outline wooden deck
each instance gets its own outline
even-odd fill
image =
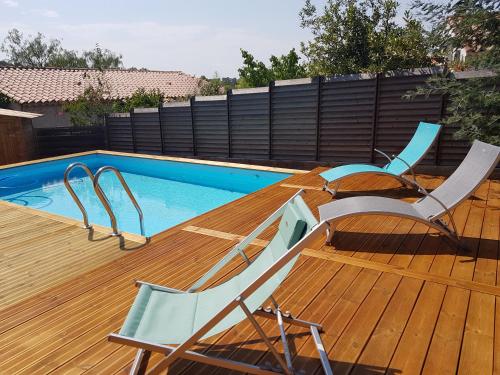
[[[482,185],[473,198],[464,203],[453,212],[467,250],[456,251],[444,238],[425,226],[408,220],[378,216],[346,220],[340,224],[334,247],[325,246],[319,242],[307,249],[275,296],[284,308],[301,318],[323,323],[326,332],[322,335],[335,374],[416,374],[487,374],[500,373],[500,264],[499,259],[500,203],[500,181],[488,181]],[[61,228],[57,234],[41,234],[33,239],[13,240],[18,245],[9,247],[13,237],[22,235],[22,229],[37,225],[33,218],[8,219],[16,213],[0,204],[0,250],[2,269],[3,299],[12,301],[0,310],[0,373],[54,374],[121,374],[127,372],[134,353],[132,349],[107,342],[106,334],[119,329],[136,293],[132,280],[139,279],[179,288],[187,288],[232,246],[295,192],[297,186],[307,187],[306,201],[315,213],[318,205],[329,201],[329,196],[320,189],[319,168],[307,174],[293,176],[282,184],[272,186],[182,224],[154,237],[150,244],[129,253],[108,245],[92,250],[103,257],[86,265],[86,248],[97,245],[85,241],[83,230]],[[202,343],[197,350],[234,359],[260,363],[273,360],[247,321]],[[393,180],[382,177],[362,177],[346,180],[339,198],[356,194],[377,194],[411,200],[416,198],[414,192],[400,188]],[[306,374],[321,373],[319,360],[307,330],[289,326],[295,366]],[[34,275],[31,284],[36,285],[40,271],[55,278],[34,293],[19,297],[15,288],[18,273]],[[227,374],[223,370],[178,360],[168,372],[174,374]],[[29,254],[48,248],[47,258],[55,259],[42,268]],[[73,250],[79,259],[71,269],[55,265]],[[212,283],[219,283],[243,265],[236,262],[224,269]],[[274,233],[272,229],[265,232],[250,250],[254,255]],[[426,188],[433,189],[443,180],[419,175],[419,180]],[[265,329],[278,341],[279,331],[272,322],[260,321]],[[61,241],[59,236],[70,231],[65,241]],[[3,266],[5,257],[9,257],[9,266]],[[15,273],[9,267],[19,267]]]
[[[128,250],[138,249],[142,244],[136,241],[108,236],[104,231],[97,229],[91,232],[82,229],[80,224],[70,219],[66,220],[47,213],[0,201],[0,310],[29,297],[37,294],[73,277],[124,256]]]

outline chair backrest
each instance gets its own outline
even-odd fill
[[[489,176],[500,161],[500,147],[475,140],[468,153],[462,162],[452,175],[442,184],[438,188],[430,193],[439,200],[450,210],[468,198]],[[413,205],[424,217],[439,217],[445,213],[444,208],[431,197],[426,197]]]
[[[241,272],[227,281],[213,288],[198,292],[198,307],[194,327],[194,331],[200,328],[212,317],[250,285],[293,246],[305,236],[318,222],[300,195],[296,196],[287,206],[280,221],[278,231],[268,245],[261,252],[252,263]],[[284,280],[297,260],[298,254],[293,260],[283,267],[274,276],[269,279],[248,298],[244,302],[252,312],[261,306],[272,294]],[[238,307],[204,336],[209,337],[233,326],[246,318],[245,313]]]
[[[412,167],[420,162],[434,143],[436,140],[441,129],[441,125],[423,122],[420,122],[412,138],[405,148],[398,156]],[[401,175],[405,173],[409,170],[408,166],[400,160],[396,159],[384,166],[387,172],[397,175]]]

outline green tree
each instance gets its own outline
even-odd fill
[[[439,3],[432,1],[414,0],[413,7],[422,19],[431,25],[431,29],[427,34],[433,54],[440,57],[451,67],[458,70],[470,67],[481,68],[500,68],[500,2],[496,0],[456,0],[444,3]],[[465,47],[468,51],[466,59],[461,61],[455,51]]]
[[[85,51],[82,54],[82,58],[85,58],[86,66],[90,68],[99,69],[119,68],[123,67],[121,54],[116,54],[108,49],[102,49],[97,43],[96,46],[93,50]]]
[[[0,50],[7,55],[7,62],[15,66],[39,68],[48,67],[71,68],[93,68],[97,69],[118,68],[122,68],[122,55],[113,52],[107,49],[103,49],[97,44],[95,48],[88,51],[84,51],[80,54],[76,51],[63,49],[61,43],[58,39],[53,39],[47,40],[43,34],[39,33],[35,36],[24,36],[18,29],[12,29],[8,33],[1,46]]]
[[[69,68],[67,69],[76,68],[86,68],[87,64],[85,58],[81,56],[79,56],[77,52],[72,50],[62,50],[57,53],[51,56],[48,61],[47,66],[61,68]]]
[[[239,88],[252,87],[260,87],[268,85],[273,79],[270,69],[268,69],[264,63],[255,59],[254,56],[245,50],[241,49],[241,52],[243,60],[243,66],[238,69],[239,77],[237,85]]]
[[[114,102],[113,107],[113,112],[128,112],[134,108],[156,108],[160,106],[164,101],[164,96],[159,89],[155,89],[147,90],[143,88],[139,88],[133,93],[131,97],[126,99],[122,101],[118,101]]]
[[[421,22],[413,18],[409,12],[405,13],[403,26],[399,26],[395,21],[398,5],[396,0],[328,0],[321,15],[310,0],[306,0],[305,4],[299,15],[301,19],[301,27],[310,29],[313,36],[312,40],[301,43],[301,50],[307,59],[307,67],[311,75],[322,75],[345,74],[364,72],[381,72],[392,70],[428,66],[432,63],[427,53],[428,49]]]
[[[237,87],[241,88],[250,87],[258,87],[267,86],[271,81],[276,80],[302,78],[306,76],[306,72],[305,68],[300,62],[300,58],[293,48],[287,55],[277,56],[272,55],[270,58],[270,67],[267,67],[265,63],[257,60],[247,51],[241,49],[243,61],[243,66],[238,69],[239,77]]]
[[[76,126],[89,126],[104,125],[104,116],[112,112],[114,105],[113,101],[103,99],[103,92],[98,88],[90,86],[85,88],[83,93],[75,101],[67,103],[63,106],[64,111],[69,114],[71,123]]]
[[[199,86],[199,92],[201,96],[221,95],[227,93],[231,89],[235,88],[236,84],[236,79],[227,77],[222,78],[221,79],[216,71],[213,78],[208,78],[203,75],[200,77]]]
[[[200,96],[205,96],[220,95],[226,93],[230,87],[226,87],[225,83],[219,77],[217,71],[211,79],[202,76],[200,77],[199,88],[199,92]]]
[[[0,108],[8,108],[10,103],[11,103],[11,99],[6,95],[2,93],[0,93]]]
[[[11,29],[8,33],[1,46],[0,50],[7,55],[7,62],[8,62],[16,66],[35,67],[44,67],[48,65],[51,58],[54,58],[61,50],[61,44],[59,40],[53,39],[47,41],[44,35],[38,32],[36,36],[28,36],[26,39],[23,34],[17,29]]]
[[[442,124],[457,126],[459,130],[455,134],[456,138],[471,140],[478,139],[494,144],[500,145],[500,92],[498,88],[500,84],[499,74],[500,64],[499,52],[500,44],[500,15],[499,10],[500,2],[492,0],[474,0],[456,1],[444,4],[417,0],[414,5],[423,19],[430,24],[431,28],[428,34],[434,53],[442,58],[447,66],[453,70],[469,68],[487,68],[491,72],[484,77],[469,79],[458,79],[446,69],[444,74],[432,77],[427,81],[426,85],[407,95],[410,99],[420,95],[440,94],[445,96],[448,100],[448,116],[442,120]],[[464,60],[460,60],[455,52],[460,48],[468,48],[468,53]]]
[[[271,65],[270,69],[274,80],[280,80],[300,78],[306,77],[306,70],[304,66],[300,62],[300,58],[293,48],[288,54],[277,57],[273,55],[270,59]]]

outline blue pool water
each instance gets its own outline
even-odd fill
[[[65,159],[0,170],[0,199],[14,203],[81,220],[82,214],[65,188],[63,181],[64,172],[68,165],[77,161],[87,164],[94,174],[101,166],[110,165],[119,169],[143,211],[146,235],[150,236],[227,203],[288,177],[288,174],[263,171],[141,158],[99,154]],[[140,234],[140,228],[137,213],[118,180],[112,172],[105,172],[99,180],[102,188],[108,197],[117,218],[119,230]],[[109,217],[94,192],[91,181],[81,169],[74,169],[70,176],[71,185],[87,210],[90,223],[106,226],[110,226]]]

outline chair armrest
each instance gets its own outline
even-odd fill
[[[392,155],[393,158],[398,160],[405,164],[408,168],[411,173],[413,179],[416,185],[418,185],[416,178],[416,176],[412,167],[412,166],[403,159],[400,157],[396,155]]]
[[[162,286],[163,285],[154,284],[147,282],[139,280],[136,280],[135,283],[136,287],[140,287],[138,286],[145,285],[150,287],[154,290],[156,290],[163,291],[173,293],[186,293],[183,291],[178,289]]]
[[[429,198],[433,200],[439,204],[444,210],[450,221],[452,223],[453,229],[456,235],[458,235],[456,224],[450,211],[448,207],[440,200],[429,192],[425,190],[422,186],[415,181],[415,185],[418,187],[419,191],[420,192],[425,195],[426,198]],[[432,216],[427,219],[432,220],[436,217]]]
[[[374,151],[386,158],[390,162],[388,163],[392,162],[392,160],[389,156],[389,155],[382,151],[376,148],[374,148]]]

